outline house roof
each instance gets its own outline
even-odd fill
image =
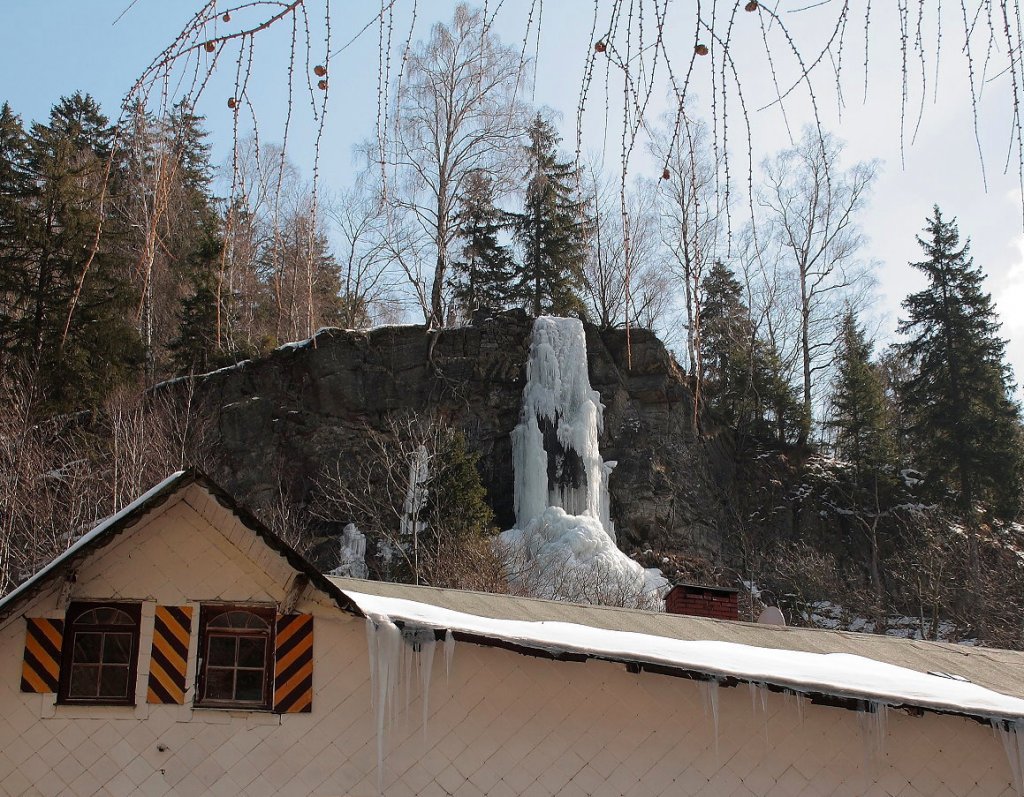
[[[491,594],[325,576],[242,507],[208,477],[196,471],[177,472],[78,539],[66,551],[0,601],[0,623],[41,590],[74,572],[77,564],[121,534],[132,530],[192,485],[198,486],[347,613],[432,628],[439,634],[452,631],[456,639],[561,660],[597,659],[622,663],[633,669],[735,684],[742,681],[804,693],[818,701],[863,709],[864,701],[990,719],[1024,720],[1024,653],[836,631],[800,629]]]
[[[457,638],[554,658],[580,660],[591,658],[622,662],[637,669],[698,678],[710,677],[732,683],[744,681],[772,685],[855,707],[865,700],[985,719],[1024,717],[1024,653],[839,631],[788,628],[645,611],[585,605],[485,593],[330,577],[332,582],[351,596],[369,616],[374,607],[360,595],[375,596],[391,602],[392,619],[427,620],[452,626]],[[739,646],[760,651],[769,658],[782,651],[818,664],[820,672],[800,675],[782,660],[772,672],[729,665],[726,661]],[[566,624],[611,633],[606,639],[615,640],[616,650],[586,641],[599,637],[585,637],[582,645],[569,629],[561,645],[546,626]],[[859,663],[866,667],[878,664],[904,672],[882,670],[858,685],[855,678],[830,678],[828,672]],[[710,657],[651,656],[648,651],[660,646],[685,651],[678,643],[712,644]],[[893,677],[924,675],[923,689],[892,690]],[[957,696],[952,694],[971,686],[996,694]],[[401,602],[414,602],[440,611],[417,613]],[[469,620],[443,612],[472,616]]]
[[[205,474],[195,470],[184,470],[173,474],[116,513],[108,517],[73,543],[70,547],[31,577],[0,599],[0,622],[54,581],[73,571],[77,564],[118,536],[134,528],[176,496],[192,485],[197,485],[237,518],[240,523],[261,538],[265,544],[284,558],[292,568],[308,577],[311,584],[323,592],[345,610],[360,616],[362,611],[332,582],[302,556],[242,507],[224,490]]]

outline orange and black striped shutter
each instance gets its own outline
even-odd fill
[[[31,693],[55,693],[58,689],[64,621],[60,619],[36,618],[26,618],[27,630],[21,684],[21,691]]]
[[[278,713],[307,713],[311,711],[313,666],[313,617],[309,615],[278,615],[275,646],[275,672],[274,711]]]
[[[154,630],[148,686],[148,704],[183,704],[186,688],[186,673],[192,618],[192,608],[187,606],[157,606],[155,611]]]

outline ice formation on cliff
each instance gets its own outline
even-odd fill
[[[602,460],[598,440],[603,427],[603,405],[589,381],[585,330],[578,319],[540,317],[534,321],[520,421],[512,433],[516,526],[501,534],[501,541],[520,562],[531,592],[545,597],[596,602],[619,602],[658,609],[665,580],[658,571],[647,571],[617,548],[609,507],[608,479],[615,463]]]

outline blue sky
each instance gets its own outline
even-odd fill
[[[1024,377],[1024,227],[1016,171],[1002,175],[1008,131],[1008,102],[997,81],[985,89],[981,111],[981,129],[988,168],[988,192],[983,187],[973,136],[965,66],[957,51],[955,24],[946,29],[938,96],[928,86],[924,123],[902,166],[899,144],[900,57],[897,26],[886,20],[884,5],[873,24],[871,85],[868,103],[862,103],[862,53],[852,46],[843,81],[848,106],[840,118],[827,74],[819,80],[824,125],[848,141],[849,160],[880,158],[884,163],[871,206],[861,220],[870,240],[868,254],[880,263],[878,297],[874,304],[880,336],[892,336],[902,297],[920,285],[920,279],[906,264],[920,255],[914,240],[934,202],[959,219],[961,234],[973,237],[975,257],[991,276],[988,285],[998,303],[1016,372]],[[109,115],[116,116],[119,102],[134,80],[191,17],[199,3],[188,0],[26,0],[5,0],[0,38],[0,95],[26,120],[43,119],[58,96],[80,89],[95,95]],[[353,146],[374,134],[377,109],[377,27],[373,27],[332,61],[329,119],[322,150],[322,173],[325,186],[341,190],[353,177]],[[563,137],[572,142],[582,65],[590,46],[591,3],[569,1],[545,4],[534,100],[562,112]],[[260,107],[261,135],[268,141],[280,140],[285,95],[281,76],[288,42],[283,26],[260,40],[252,93]],[[199,108],[212,132],[216,161],[229,154],[231,115],[225,104],[231,84],[214,82]],[[619,162],[615,126],[605,132],[601,80],[597,80],[584,128],[585,149],[599,153],[608,138],[607,162]],[[374,17],[376,3],[333,1],[334,50]],[[789,143],[777,108],[751,114],[758,159]],[[313,128],[307,102],[297,104],[289,151],[293,160],[309,174]],[[503,41],[522,48],[530,2],[506,0],[495,27]],[[767,78],[760,62],[743,60],[756,42],[738,35],[734,49],[752,96],[764,91]],[[414,39],[425,36],[432,21],[450,18],[453,2],[419,2]],[[693,37],[687,2],[675,2],[678,19],[671,20],[666,36],[687,49]],[[399,49],[408,31],[411,2],[400,0],[396,6],[393,44]],[[821,18],[810,12],[792,18],[795,32],[812,35]],[[317,44],[322,31],[317,25],[324,0],[308,0]],[[809,118],[807,103],[796,100],[790,110],[790,121]],[[709,96],[709,74],[694,77],[698,95]],[[634,173],[653,168],[640,159]],[[745,155],[736,161],[741,172],[746,170]],[[525,48],[534,54],[533,38]]]

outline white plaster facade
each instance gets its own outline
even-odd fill
[[[991,729],[970,719],[926,713],[920,717],[890,711],[881,754],[872,756],[873,736],[858,713],[776,693],[761,693],[748,687],[718,688],[718,727],[697,682],[651,673],[631,674],[619,663],[550,661],[495,648],[458,643],[450,675],[438,648],[429,695],[429,717],[424,731],[418,694],[389,728],[382,784],[388,797],[599,795],[714,795],[718,797],[842,795],[1015,795],[1008,759]],[[155,606],[219,601],[282,602],[294,571],[282,558],[195,483],[96,552],[78,568],[70,599],[136,599],[144,601],[136,707],[75,707],[55,705],[54,695],[19,692],[26,617],[61,617],[59,582],[45,588],[0,624],[0,792],[11,795],[202,795],[378,795],[376,715],[372,705],[365,621],[342,611],[328,596],[310,588],[296,609],[314,615],[313,712],[284,715],[191,708],[198,624],[193,625],[185,706],[150,705],[144,702]]]

